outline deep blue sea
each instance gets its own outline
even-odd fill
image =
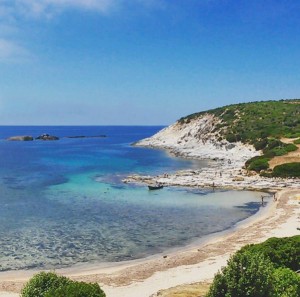
[[[187,168],[200,168],[208,165],[204,162],[187,160],[172,157],[162,150],[139,148],[131,146],[133,142],[152,135],[163,127],[113,126],[53,127],[37,126],[33,127],[1,126],[0,131],[0,270],[39,268],[48,269],[70,266],[77,263],[114,262],[140,258],[162,252],[172,247],[179,247],[210,234],[227,229],[256,212],[260,206],[258,193],[233,191],[213,191],[205,189],[189,189],[167,188],[157,191],[150,191],[144,186],[129,185],[121,183],[121,179],[132,173],[147,174],[159,174]],[[44,132],[61,138],[57,141],[31,141],[27,142],[7,141],[6,138],[17,135],[31,135],[36,137]],[[80,135],[90,136],[105,135],[108,137],[92,138],[66,138]]]

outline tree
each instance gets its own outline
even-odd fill
[[[105,297],[105,294],[97,283],[87,283],[74,281],[68,278],[61,276],[59,276],[52,272],[41,272],[32,277],[27,283],[23,289],[21,293],[21,297]]]
[[[221,272],[217,274],[207,296],[208,297],[273,297],[272,292],[273,285],[272,287],[274,267],[269,259],[260,253],[252,253],[247,251],[243,253],[238,253],[231,257],[228,262],[226,267],[222,268]]]

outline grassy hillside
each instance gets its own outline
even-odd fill
[[[219,118],[220,122],[216,126],[213,132],[221,139],[225,139],[230,142],[235,142],[239,141],[251,144],[258,150],[263,150],[263,156],[254,158],[246,163],[247,168],[258,172],[265,171],[270,167],[268,163],[273,157],[285,155],[291,152],[298,150],[298,145],[300,141],[300,99],[293,99],[291,100],[268,101],[245,103],[230,105],[194,114],[182,118],[178,121],[182,123],[187,123],[196,118],[208,113],[214,115]],[[282,138],[299,138],[292,143],[285,143]],[[281,168],[280,167],[274,171],[280,175]],[[300,176],[297,172],[296,176]]]
[[[222,121],[216,128],[222,136],[230,141],[241,141],[245,143],[254,143],[258,139],[262,139],[268,137],[280,138],[281,137],[300,137],[300,99],[294,99],[292,100],[270,101],[256,102],[237,104],[222,107],[203,112],[193,114],[180,119],[180,122],[187,122],[206,113],[214,114],[222,120]]]

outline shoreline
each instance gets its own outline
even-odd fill
[[[75,280],[99,283],[108,297],[156,297],[158,291],[179,285],[205,281],[211,281],[214,275],[227,261],[231,255],[246,244],[262,242],[271,237],[281,237],[299,235],[300,219],[300,179],[277,179],[263,178],[246,171],[242,167],[247,159],[258,154],[253,148],[240,144],[217,143],[214,137],[203,139],[195,137],[199,131],[199,124],[205,125],[214,119],[207,118],[203,123],[195,122],[191,133],[190,125],[182,128],[176,124],[163,130],[151,138],[141,141],[135,145],[163,149],[174,156],[197,160],[212,159],[208,167],[197,170],[183,170],[170,174],[166,173],[158,176],[145,176],[133,175],[128,177],[124,182],[141,184],[158,183],[168,186],[201,188],[205,187],[227,189],[266,191],[276,194],[277,201],[270,201],[267,208],[238,223],[234,227],[210,236],[183,247],[171,249],[163,253],[136,260],[117,263],[103,264],[83,264],[75,265],[70,268],[64,268],[55,270],[58,274],[62,274]],[[18,271],[0,272],[0,297],[2,291],[11,292],[20,292],[23,285],[37,270]],[[15,293],[12,297],[19,296]]]
[[[80,281],[98,282],[109,297],[148,297],[160,290],[187,283],[211,280],[218,269],[225,265],[227,260],[231,254],[246,244],[260,242],[270,237],[275,236],[281,237],[286,236],[299,235],[300,217],[298,204],[300,200],[300,188],[282,190],[277,194],[278,200],[269,202],[268,209],[257,215],[258,213],[239,223],[227,233],[220,234],[202,243],[195,243],[178,250],[172,251],[138,260],[129,261],[108,267],[102,267],[96,264],[89,267],[80,265],[69,268],[57,269],[56,272]],[[39,271],[31,271],[12,271],[0,273],[0,292],[19,292],[25,281]],[[294,200],[297,194],[298,200]]]

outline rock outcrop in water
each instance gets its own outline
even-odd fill
[[[9,141],[32,141],[35,139],[31,136],[25,135],[23,136],[13,136],[6,139]]]
[[[59,140],[59,137],[47,134],[43,134],[41,135],[37,137],[36,136],[36,140],[45,140],[49,141],[50,139],[50,141],[55,140]]]

